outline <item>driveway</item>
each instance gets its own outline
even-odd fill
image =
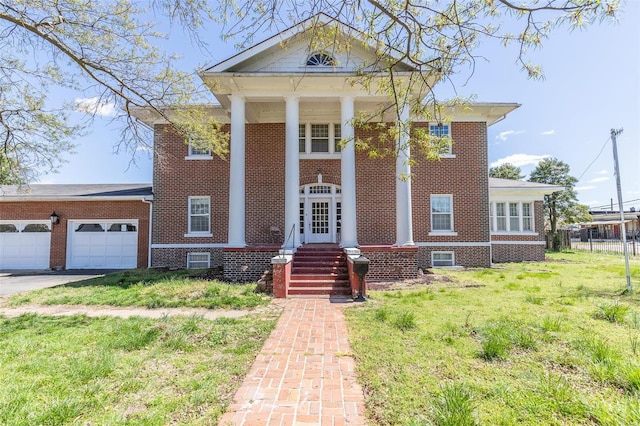
[[[51,287],[71,282],[79,281],[105,275],[105,274],[117,271],[111,270],[86,270],[64,271],[32,271],[17,270],[13,271],[0,271],[0,296],[4,296],[26,291],[44,288]]]

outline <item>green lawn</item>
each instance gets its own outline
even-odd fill
[[[222,319],[211,321],[196,317],[175,317],[158,320],[131,318],[45,317],[31,314],[12,319],[0,318],[0,425],[99,425],[114,424],[165,425],[170,424],[215,425],[275,324],[275,318],[266,319],[250,316],[240,319]]]
[[[272,298],[255,293],[256,284],[227,284],[220,281],[190,278],[188,274],[198,274],[193,271],[157,272],[150,270],[132,270],[59,286],[16,295],[7,300],[9,305],[33,304],[52,305],[86,305],[135,306],[153,308],[193,307],[239,309],[245,309],[268,304]]]
[[[626,283],[623,257],[578,253],[548,254],[548,262],[538,263],[504,264],[497,268],[442,272],[448,279],[407,290],[370,293],[369,303],[345,310],[359,378],[365,390],[367,415],[371,424],[390,425],[552,425],[581,424],[640,425],[640,296],[623,294]],[[632,278],[636,291],[640,292],[640,261],[635,258],[632,262]]]

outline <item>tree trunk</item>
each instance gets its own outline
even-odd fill
[[[557,219],[556,204],[554,199],[551,204],[550,218],[550,222],[552,237],[552,251],[556,252],[560,252],[561,244],[560,237],[557,231]]]

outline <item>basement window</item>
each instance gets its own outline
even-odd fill
[[[432,251],[431,254],[431,263],[433,268],[444,267],[450,267],[454,266],[454,253],[450,251],[447,252],[443,251]]]
[[[192,253],[187,253],[187,269],[206,269],[210,268],[210,253],[203,253],[196,252]]]

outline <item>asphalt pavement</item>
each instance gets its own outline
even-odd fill
[[[112,270],[83,270],[61,271],[35,271],[15,270],[13,271],[0,271],[0,296],[4,296],[26,291],[50,287],[77,281],[98,277],[116,271]]]

